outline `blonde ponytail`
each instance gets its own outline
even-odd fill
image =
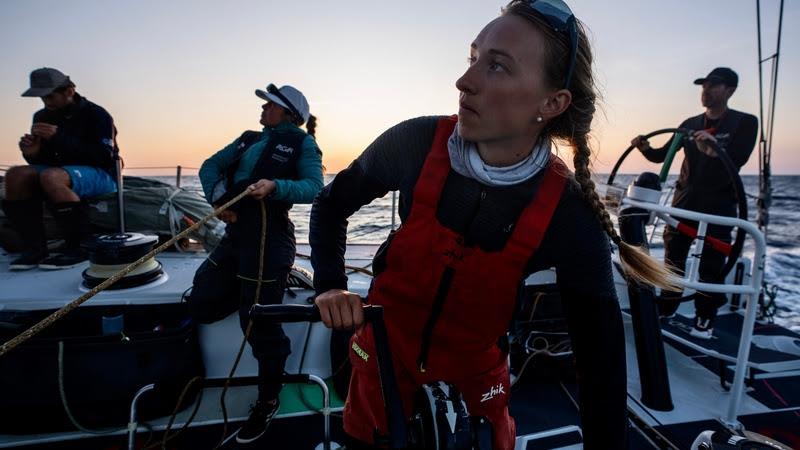
[[[589,168],[589,156],[591,152],[584,136],[573,138],[575,178],[580,186],[583,197],[588,202],[605,231],[618,248],[623,269],[626,275],[637,282],[654,285],[666,290],[680,291],[676,275],[661,263],[649,255],[645,249],[631,245],[623,241],[614,227],[609,214],[596,192]]]

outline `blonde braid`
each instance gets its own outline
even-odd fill
[[[581,188],[582,195],[592,208],[597,218],[610,238],[619,248],[620,258],[625,274],[637,282],[654,285],[666,290],[680,291],[675,274],[662,264],[650,256],[645,248],[633,246],[623,241],[616,231],[609,214],[596,192],[589,168],[589,160],[591,152],[586,139],[586,135],[579,135],[572,139],[574,154],[573,160],[576,180]]]
[[[655,285],[668,290],[679,290],[675,276],[662,264],[649,256],[644,249],[632,246],[624,242],[617,233],[609,215],[595,190],[595,184],[591,178],[589,167],[591,151],[587,141],[589,135],[599,93],[594,82],[592,70],[592,52],[583,24],[577,20],[578,45],[573,77],[568,88],[572,95],[571,102],[567,110],[562,114],[551,119],[546,125],[543,132],[548,138],[570,142],[574,150],[574,164],[575,176],[584,198],[591,207],[595,215],[605,231],[619,249],[620,257],[625,274],[636,281]],[[569,54],[568,39],[561,34],[554,31],[530,6],[529,2],[521,0],[513,0],[503,9],[503,14],[511,14],[525,19],[542,33],[546,37],[543,58],[545,62],[543,66],[545,79],[551,89],[558,89],[562,86],[569,62],[565,55]]]

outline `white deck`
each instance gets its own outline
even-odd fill
[[[652,426],[665,425],[720,418],[725,414],[731,393],[722,389],[719,379],[719,375],[709,370],[669,345],[664,345],[670,387],[674,409],[670,411],[658,411],[645,407],[641,402],[641,389],[632,324],[630,316],[623,314],[626,338],[626,352],[628,396],[628,405],[635,410],[640,417]],[[771,412],[772,410],[749,396],[744,394],[740,407],[740,415]]]
[[[88,262],[71,269],[53,271],[37,269],[9,272],[8,267],[11,257],[0,248],[0,310],[9,309],[35,310],[60,308],[85,293],[86,289],[81,287],[81,274],[88,266]],[[180,301],[181,295],[191,286],[194,272],[206,256],[206,253],[187,253],[165,252],[156,257],[162,264],[167,275],[158,281],[142,287],[127,289],[103,291],[89,300],[86,305],[150,304],[169,303]],[[346,257],[347,264],[363,268],[370,263],[377,245],[350,245]],[[369,280],[362,276],[354,273],[351,289],[367,289]],[[309,259],[299,256],[296,260],[297,265],[311,269]],[[297,247],[298,255],[310,255],[309,245],[302,244]]]

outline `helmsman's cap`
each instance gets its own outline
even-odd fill
[[[694,84],[701,85],[708,81],[714,84],[724,84],[730,87],[738,87],[738,75],[732,69],[725,67],[717,67],[710,72],[705,78],[699,78],[694,81]]]

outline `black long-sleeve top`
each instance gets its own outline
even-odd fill
[[[609,242],[588,204],[583,200],[576,182],[569,180],[539,249],[528,262],[524,277],[534,272],[554,267],[576,358],[585,449],[624,449],[626,422],[626,382],[625,349],[622,321],[613,281]],[[399,216],[404,221],[410,212],[413,190],[432,142],[439,117],[424,117],[406,121],[386,131],[317,195],[311,212],[310,237],[315,289],[320,293],[332,289],[347,289],[347,280],[344,265],[347,219],[362,206],[392,190],[400,191]],[[449,170],[436,215],[441,224],[463,235],[466,241],[488,252],[502,249],[522,211],[532,199],[543,177],[539,174],[532,179],[514,186],[496,187],[487,186]]]
[[[699,150],[694,140],[683,143],[684,157],[672,204],[677,207],[710,214],[734,216],[736,211],[736,203],[734,185],[722,162],[717,158],[709,156]],[[729,109],[721,119],[711,121],[703,114],[685,119],[679,127],[694,130],[703,130],[711,128],[720,148],[726,152],[737,168],[741,168],[747,161],[753,151],[757,135],[758,121],[755,116],[735,110]],[[660,148],[651,148],[641,152],[651,162],[662,163],[665,159],[669,142]]]
[[[114,165],[113,153],[116,148],[115,137],[116,131],[112,117],[105,109],[93,103],[76,93],[72,104],[61,110],[52,110],[42,109],[36,112],[33,117],[33,123],[42,122],[58,126],[57,132],[52,138],[43,141],[39,152],[32,157],[24,157],[29,164],[44,164],[53,166],[82,165],[97,167],[114,174]]]

